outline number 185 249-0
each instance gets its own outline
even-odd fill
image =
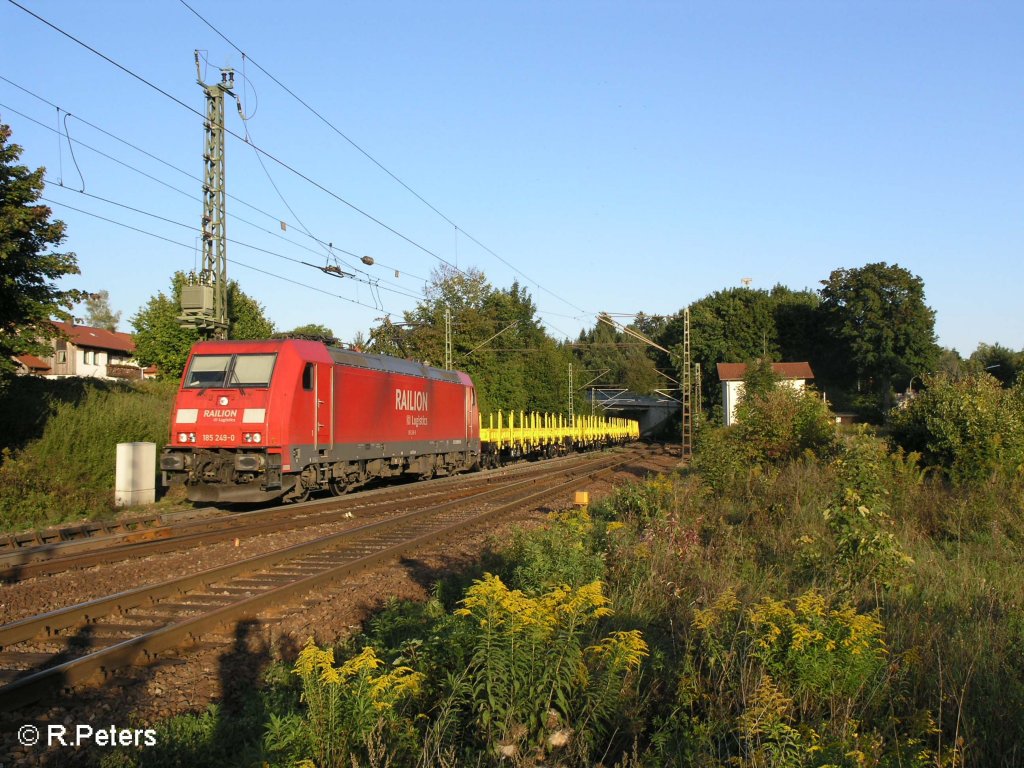
[[[227,434],[203,434],[203,440],[207,442],[236,442],[235,436]]]

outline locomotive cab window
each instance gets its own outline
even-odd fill
[[[185,388],[236,388],[269,386],[277,354],[241,354],[239,355],[197,355],[193,357],[184,382]]]
[[[311,391],[313,390],[313,363],[306,363],[303,370],[302,379],[302,387],[304,390]]]

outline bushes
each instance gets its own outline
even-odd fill
[[[354,755],[365,753],[373,738],[396,741],[403,731],[412,731],[411,723],[398,712],[398,706],[420,690],[424,676],[401,665],[382,670],[383,664],[372,647],[367,647],[336,668],[332,649],[319,649],[311,638],[299,655],[293,672],[302,680],[302,698],[306,705],[306,715],[301,732],[314,760],[313,765],[323,768],[338,768],[349,765]]]
[[[706,426],[698,433],[693,467],[714,490],[721,492],[767,468],[777,466],[804,456],[829,457],[837,446],[834,420],[825,402],[811,390],[797,390],[779,383],[768,364],[752,365],[744,381],[744,394],[736,409],[737,423],[727,428]]]
[[[944,468],[956,483],[968,483],[992,479],[996,477],[1017,478],[1024,476],[1024,382],[1019,382],[1013,389],[1004,389],[991,375],[969,374],[957,379],[946,376],[926,377],[927,389],[915,397],[905,409],[894,411],[891,423],[892,436],[904,449],[923,452],[927,462]]]
[[[694,707],[695,719],[707,723],[702,730],[719,735],[707,747],[734,753],[733,762],[740,765],[804,765],[830,752],[839,761],[862,744],[858,730],[875,728],[876,722],[865,722],[865,715],[877,716],[881,704],[889,695],[887,651],[882,623],[873,615],[858,612],[849,605],[834,605],[814,588],[792,599],[780,600],[767,595],[745,608],[730,589],[723,592],[709,608],[695,610],[692,624],[697,700],[714,701],[713,707]]]
[[[834,420],[826,405],[816,393],[808,390],[798,391],[786,386],[778,386],[766,392],[744,397],[737,408],[736,440],[746,447],[748,457],[758,463],[777,463],[794,459],[807,452],[825,456],[832,450],[835,440]]]
[[[55,523],[84,516],[94,517],[111,514],[114,487],[116,446],[119,442],[147,441],[162,445],[167,438],[174,387],[147,382],[135,387],[101,382],[86,385],[76,381],[76,396],[68,399],[53,399],[40,437],[16,452],[5,448],[0,469],[0,526],[7,529],[18,529]]]
[[[577,587],[559,587],[533,597],[506,587],[497,576],[487,575],[470,588],[456,613],[468,622],[472,652],[464,691],[454,690],[465,697],[475,732],[484,744],[492,745],[506,758],[529,752],[538,753],[563,748],[573,739],[593,742],[606,733],[605,727],[621,701],[628,674],[637,668],[648,649],[639,631],[612,632],[587,646],[586,641],[600,618],[611,615],[600,581]],[[575,750],[583,755],[592,744],[578,743]]]

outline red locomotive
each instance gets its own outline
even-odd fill
[[[317,341],[285,339],[280,340],[199,342],[192,349],[172,415],[171,441],[160,457],[165,484],[184,483],[190,500],[205,502],[261,502],[281,498],[287,501],[301,500],[313,491],[328,489],[337,495],[375,478],[409,474],[427,477],[472,469],[480,462],[479,417],[475,389],[468,375],[399,359],[334,348]]]

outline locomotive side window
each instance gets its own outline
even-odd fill
[[[313,390],[313,363],[306,363],[303,370],[302,381],[302,386],[304,390],[311,391]]]
[[[277,354],[253,354],[249,355],[194,355],[183,385],[188,388],[197,388],[256,387],[269,385]]]

